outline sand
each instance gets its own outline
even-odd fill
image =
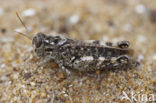
[[[97,103],[114,102],[118,103],[137,102],[145,101],[146,102],[155,102],[156,97],[151,97],[156,94],[156,0],[50,0],[43,0],[13,0],[11,1],[7,0],[3,1],[1,0],[0,3],[0,103],[67,103]],[[130,47],[135,50],[134,56],[141,64],[139,67],[128,70],[109,71],[101,72],[97,71],[91,75],[86,74],[72,73],[68,74],[59,68],[56,63],[52,62],[39,67],[38,68],[38,63],[43,60],[34,53],[31,40],[15,32],[15,30],[24,33],[32,38],[37,32],[43,32],[48,35],[52,34],[63,35],[80,40],[96,40],[116,42],[122,40],[126,40],[130,41],[131,45]],[[15,13],[18,12],[27,27],[28,31],[27,33],[25,29],[21,24]],[[130,99],[121,98],[126,96]],[[134,96],[135,94],[135,98],[131,98]]]

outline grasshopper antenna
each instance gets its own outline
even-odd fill
[[[29,39],[32,40],[32,38],[21,32],[18,31],[14,31],[23,36],[24,36]]]
[[[21,23],[24,27],[26,30],[27,33],[28,31],[28,29],[23,21],[20,17],[18,13],[16,11],[16,15],[18,19],[19,19]],[[14,32],[16,32],[23,36],[27,37],[28,39],[32,40],[32,38],[21,32],[17,31]]]
[[[16,15],[20,21],[22,25],[23,25],[27,32],[28,32],[28,30],[25,24],[22,20],[17,12],[16,11]]]

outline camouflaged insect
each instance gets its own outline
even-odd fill
[[[39,57],[44,57],[46,61],[47,62],[51,61],[55,61],[59,66],[61,68],[65,69],[69,69],[81,71],[87,72],[85,71],[92,71],[99,70],[110,69],[114,70],[115,69],[126,69],[131,68],[137,66],[138,62],[137,62],[132,58],[133,52],[133,50],[128,48],[130,44],[128,41],[122,41],[115,44],[114,44],[110,42],[105,43],[98,41],[88,41],[86,42],[68,38],[67,37],[59,36],[46,36],[46,35],[42,33],[39,33],[34,37],[32,42],[36,53]]]

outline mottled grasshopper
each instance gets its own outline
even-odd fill
[[[85,72],[86,71],[91,71],[102,70],[109,69],[107,70],[123,69],[127,69],[135,67],[138,65],[138,62],[133,59],[133,50],[129,48],[130,43],[127,41],[121,41],[116,43],[112,43],[110,42],[104,43],[100,41],[95,40],[90,42],[91,41],[83,41],[77,40],[62,36],[48,36],[42,33],[37,33],[35,37],[33,38],[32,42],[34,49],[36,53],[40,58],[44,57],[46,62],[54,61],[58,64],[60,68],[64,69],[68,69],[81,71]],[[19,18],[18,14],[17,15]]]

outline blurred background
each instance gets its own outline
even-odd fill
[[[135,52],[135,56],[138,61],[142,62],[144,69],[137,71],[138,74],[145,78],[142,80],[147,81],[152,85],[153,89],[149,91],[149,88],[145,90],[145,93],[153,92],[154,88],[156,84],[155,80],[156,66],[155,61],[156,63],[156,0],[0,0],[0,100],[4,102],[9,100],[16,101],[15,96],[17,100],[17,94],[13,92],[10,86],[8,86],[11,80],[13,81],[17,80],[18,76],[16,74],[18,70],[17,67],[25,69],[27,67],[22,67],[19,65],[24,65],[26,57],[32,57],[32,53],[33,49],[30,40],[22,36],[14,31],[19,31],[28,35],[32,37],[38,32],[42,32],[48,35],[54,33],[59,34],[66,35],[72,38],[80,40],[96,40],[116,42],[122,40],[126,40],[130,41],[131,45]],[[27,32],[16,15],[16,11],[18,13],[27,27],[29,32]],[[99,94],[95,101],[99,102],[104,101],[104,94]],[[67,101],[74,101],[72,95],[70,98],[61,100]],[[119,100],[114,98],[110,98],[107,100],[117,101]],[[97,94],[93,92],[92,97],[96,98]],[[81,98],[77,97],[75,101],[77,101]],[[4,97],[6,96],[10,99],[8,100]],[[143,85],[143,88],[147,88],[145,85]],[[54,94],[54,91],[49,93]],[[32,71],[29,68],[28,71]],[[103,92],[106,89],[102,89]],[[7,94],[6,91],[10,91]],[[33,98],[39,98],[38,96]],[[133,86],[131,88],[135,89]],[[111,96],[111,93],[108,95]],[[42,97],[47,98],[51,97]],[[104,83],[107,81],[103,81]],[[11,96],[7,96],[10,94]]]

